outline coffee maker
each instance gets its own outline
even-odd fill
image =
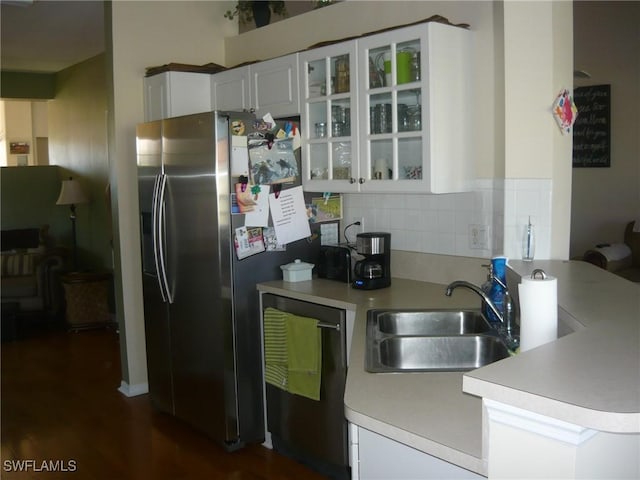
[[[390,233],[376,232],[357,233],[356,242],[356,252],[365,257],[361,260],[357,261],[354,266],[354,280],[352,283],[352,288],[369,290],[382,288],[390,286],[391,282],[390,255]]]

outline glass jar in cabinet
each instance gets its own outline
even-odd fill
[[[357,179],[359,175],[357,133],[356,85],[357,79],[356,70],[355,41],[311,50],[301,53],[299,58],[301,87],[301,106],[302,158],[303,184],[306,191],[352,192],[358,190]]]
[[[468,30],[437,23],[424,23],[358,39],[359,72],[369,72],[361,77],[358,100],[360,124],[360,191],[388,192],[440,193],[467,190],[470,183],[462,179],[471,173],[471,167],[468,152],[470,141],[468,119],[470,77],[467,70],[470,63]]]

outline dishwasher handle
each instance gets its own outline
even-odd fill
[[[317,323],[317,328],[333,329],[339,332],[341,329],[340,324],[335,324],[320,322]]]

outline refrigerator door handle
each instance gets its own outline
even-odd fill
[[[159,256],[159,237],[158,239],[159,224],[158,220],[159,192],[162,174],[156,175],[153,189],[152,202],[152,233],[153,253],[155,266],[156,276],[163,302],[167,302],[163,283],[161,279],[161,270]]]
[[[158,239],[157,248],[159,270],[158,271],[158,277],[161,284],[161,288],[164,292],[165,302],[173,303],[173,299],[169,287],[168,278],[166,270],[166,256],[164,239],[165,237],[165,205],[164,200],[166,188],[167,176],[164,174],[160,174],[158,190],[157,213],[156,235]]]
[[[158,284],[162,297],[162,301],[171,303],[165,267],[164,256],[163,228],[164,222],[164,190],[166,182],[166,177],[162,172],[156,176],[156,180],[153,189],[153,204],[152,208],[153,228],[153,256],[156,266],[156,273],[158,280]]]

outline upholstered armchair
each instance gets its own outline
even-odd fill
[[[8,303],[17,304],[20,312],[42,312],[52,316],[62,312],[63,298],[60,274],[64,266],[65,251],[61,249],[53,247],[49,244],[48,225],[43,227],[14,230],[3,230],[1,242],[2,251],[0,268],[1,278],[1,300],[3,304]]]

